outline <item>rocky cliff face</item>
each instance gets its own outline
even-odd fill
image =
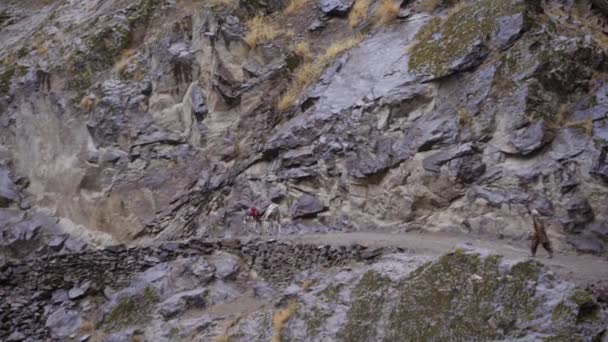
[[[0,270],[1,321],[0,336],[8,341],[38,340],[101,341],[388,341],[418,340],[601,341],[606,335],[607,298],[599,297],[600,302],[589,292],[557,278],[537,262],[505,259],[486,250],[458,249],[437,259],[386,249],[369,249],[355,245],[336,247],[299,244],[231,240],[219,242],[191,241],[141,248],[116,247],[93,252],[53,255],[43,259],[5,265]]]
[[[608,239],[608,40],[604,27],[608,13],[606,1],[534,0],[393,1],[301,0],[283,1],[191,0],[7,0],[0,3],[0,260],[16,260],[59,252],[68,254],[118,243],[146,244],[187,238],[228,238],[239,236],[371,231],[376,232],[434,232],[465,235],[520,244],[524,242],[532,225],[528,210],[536,207],[544,216],[550,238],[558,250],[605,255]],[[391,292],[362,290],[350,283],[343,313],[360,310],[384,323],[366,331],[367,340],[398,340],[407,335],[423,339],[441,339],[451,333],[468,340],[471,326],[489,322],[487,317],[443,317],[448,312],[474,312],[481,315],[506,305],[503,296],[517,286],[496,259],[462,258],[467,277],[483,271],[494,281],[478,289],[475,285],[437,301],[442,314],[429,307],[410,307],[404,293],[445,260],[419,270],[417,279],[364,271],[376,286],[390,286]],[[527,338],[526,325],[543,326],[536,333],[544,337],[576,330],[584,339],[599,332],[594,325],[578,329],[579,320],[569,319],[559,328],[533,319],[537,308],[516,307],[491,317],[491,329],[474,333],[482,339]],[[357,340],[360,318],[343,318],[337,325],[326,311],[330,326],[318,321],[319,339]],[[225,330],[245,340],[268,335],[270,313],[260,314],[255,319],[236,322]],[[244,221],[245,209],[254,206],[263,209],[272,203],[278,205],[278,224],[262,224],[256,232]],[[473,291],[475,306],[452,307],[466,291]],[[410,326],[394,323],[424,313],[433,318]],[[307,323],[303,320],[284,333],[297,341]],[[370,308],[367,298],[392,304]],[[437,321],[451,321],[449,330],[433,326]],[[576,312],[574,304],[565,300],[563,307]],[[420,298],[437,295],[421,291]]]

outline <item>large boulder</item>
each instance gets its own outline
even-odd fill
[[[300,218],[314,216],[319,213],[324,211],[328,208],[317,197],[306,194],[300,196],[291,208],[291,214],[292,218]]]
[[[587,223],[593,221],[594,217],[593,210],[589,203],[585,198],[579,197],[574,197],[566,203],[567,217],[561,220],[566,231],[572,233],[579,233],[585,228]]]
[[[519,129],[512,134],[510,141],[511,144],[518,154],[523,156],[527,156],[539,150],[552,141],[554,137],[554,133],[547,126],[543,121],[539,121],[520,129]]]

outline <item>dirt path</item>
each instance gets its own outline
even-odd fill
[[[431,234],[405,233],[344,233],[342,234],[319,234],[291,236],[280,239],[287,241],[318,244],[341,245],[346,245],[355,243],[374,248],[379,247],[400,247],[411,253],[438,256],[453,250],[459,246],[467,246],[484,249],[503,256],[508,260],[528,260],[529,250],[526,245],[515,245],[502,241],[491,241],[483,240],[470,236],[455,236]],[[539,249],[537,256],[537,260],[546,265],[549,269],[562,277],[582,286],[601,281],[608,284],[608,259],[587,255],[577,255],[573,253],[556,251],[554,259],[548,259],[545,250]]]

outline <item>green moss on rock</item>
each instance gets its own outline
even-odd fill
[[[159,295],[153,288],[147,287],[142,294],[138,294],[131,297],[124,298],[115,306],[111,310],[104,319],[104,323],[111,328],[118,327],[124,327],[143,322],[148,317],[151,306],[159,301]]]
[[[409,62],[409,67],[413,72],[421,74],[429,74],[435,77],[441,77],[449,75],[451,66],[453,62],[466,56],[471,45],[478,40],[484,41],[496,28],[496,19],[502,16],[524,12],[526,8],[525,2],[519,2],[499,0],[478,0],[453,11],[442,24],[437,17],[428,23],[418,32],[417,38],[418,43],[412,51]]]
[[[482,259],[478,255],[459,252],[444,256],[434,263],[415,271],[400,287],[400,295],[398,303],[389,316],[387,340],[490,340],[502,338],[514,325],[518,319],[527,320],[531,319],[537,304],[533,299],[540,266],[534,263],[521,263],[513,266],[509,273],[503,275],[499,270],[500,256],[490,256]]]
[[[591,294],[584,290],[579,289],[574,292],[570,298],[578,307],[577,322],[592,321],[596,320],[600,318],[600,306],[596,303]]]
[[[12,77],[14,76],[16,72],[16,68],[13,66],[7,66],[0,74],[0,94],[5,94],[9,92]]]
[[[369,271],[364,274],[352,293],[354,300],[347,314],[347,322],[343,329],[338,335],[340,341],[352,342],[359,341],[370,341],[375,340],[378,322],[381,318],[382,314],[385,296],[385,292],[390,283],[390,279],[374,271]]]

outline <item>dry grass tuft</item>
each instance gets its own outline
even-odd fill
[[[301,287],[305,292],[308,292],[311,288],[314,283],[314,281],[310,279],[309,279],[302,282]]]
[[[463,108],[458,111],[459,118],[458,119],[458,123],[459,127],[463,128],[471,126],[473,122],[472,118],[468,110]]]
[[[206,0],[204,3],[210,7],[225,8],[235,8],[237,7],[237,3],[233,0]]]
[[[290,0],[289,4],[288,5],[285,9],[283,13],[287,15],[293,14],[297,12],[305,6],[309,1],[310,0]]]
[[[114,71],[120,74],[122,74],[128,65],[132,62],[135,57],[137,53],[137,49],[127,49],[122,51],[120,56],[118,60],[115,64],[114,67]]]
[[[363,37],[361,36],[356,36],[339,41],[332,44],[326,51],[322,57],[321,55],[320,61],[325,65],[333,60],[340,54],[346,51],[351,49],[356,46],[362,41]]]
[[[293,46],[292,50],[296,56],[300,57],[303,61],[308,62],[312,60],[312,54],[311,52],[309,43],[305,41],[301,41]]]
[[[273,319],[274,334],[271,342],[281,342],[281,336],[283,328],[286,322],[295,314],[297,307],[297,303],[296,299],[292,299],[288,304],[287,307],[278,311],[274,314]]]
[[[435,11],[439,6],[442,2],[442,0],[423,0],[420,5],[420,8],[424,11],[429,13]]]
[[[562,126],[568,122],[572,114],[569,110],[568,105],[564,104],[562,104],[559,109],[558,113],[557,114],[556,122],[558,126]]]
[[[361,35],[356,37],[350,38],[334,43],[327,49],[323,55],[313,62],[306,62],[296,69],[291,83],[288,89],[281,97],[277,105],[278,109],[282,111],[288,109],[296,100],[301,93],[305,90],[307,86],[320,77],[325,67],[340,54],[347,50],[348,50],[359,44],[362,39]]]
[[[281,35],[281,31],[277,28],[275,24],[266,17],[261,15],[257,15],[246,23],[249,30],[244,39],[251,48],[255,48],[258,44],[262,44],[272,40]]]
[[[372,0],[357,0],[349,13],[348,18],[350,26],[354,28],[358,25],[368,17],[368,9],[371,4]]]
[[[460,0],[423,0],[420,5],[421,10],[431,13],[444,4],[448,6],[451,6],[461,4]]]
[[[88,112],[89,112],[96,106],[97,102],[97,98],[93,95],[85,95],[80,101],[79,106],[83,111]]]
[[[588,119],[576,122],[567,122],[566,127],[572,128],[579,129],[587,135],[591,137],[592,135],[593,137],[594,127],[593,119],[589,118]]]
[[[400,9],[399,3],[395,0],[381,0],[381,3],[376,11],[375,16],[378,25],[384,25],[389,23],[396,19],[399,15]]]
[[[45,56],[48,54],[50,43],[49,41],[40,41],[42,42],[38,42],[34,43],[34,46],[33,46],[37,52],[40,56]]]
[[[229,330],[235,326],[239,321],[241,317],[240,316],[235,319],[229,320],[226,323],[224,327],[224,332],[221,336],[216,337],[215,342],[230,342],[231,338],[229,334]]]

